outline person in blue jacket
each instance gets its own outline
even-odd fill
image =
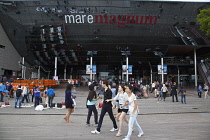
[[[52,105],[55,94],[54,90],[51,88],[51,85],[47,91],[48,100],[48,104],[51,109],[52,107]]]
[[[201,98],[202,92],[202,87],[200,83],[199,85],[197,93],[198,91],[198,97]]]
[[[74,111],[74,103],[72,99],[72,95],[71,90],[72,85],[70,84],[68,84],[66,89],[65,92],[65,103],[67,111],[67,112],[64,118],[65,119],[67,123],[72,123],[74,122],[70,121],[70,118],[69,120],[71,113],[75,112]]]
[[[39,86],[36,86],[34,90],[35,103],[34,106],[35,108],[38,104],[39,106],[40,98],[40,91]]]

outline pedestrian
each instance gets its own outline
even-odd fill
[[[158,86],[158,94],[159,92],[158,98],[158,102],[160,99],[161,101],[163,97],[162,93],[162,90],[161,90],[163,86],[161,82],[160,82]]]
[[[116,95],[116,83],[113,83],[111,87],[112,94],[112,98],[114,98]],[[115,109],[116,107],[116,100],[114,100],[110,103],[112,103],[112,109]]]
[[[161,91],[163,96],[164,102],[166,98],[166,92],[167,94],[168,90],[165,84],[163,84],[163,88],[162,86]]]
[[[181,101],[182,105],[184,102],[186,105],[186,90],[182,87],[181,87],[178,93],[181,94]]]
[[[98,126],[98,113],[96,109],[96,101],[100,98],[97,98],[97,95],[94,89],[94,85],[93,84],[89,85],[89,93],[87,99],[87,103],[88,113],[87,117],[86,126],[90,126],[90,119],[93,111],[94,115],[94,119],[95,123],[94,126]]]
[[[198,92],[198,97],[201,98],[202,94],[202,88],[201,84],[199,84],[197,92]]]
[[[17,103],[19,103],[19,108],[21,108],[22,98],[21,93],[22,95],[22,92],[21,85],[19,85],[17,90],[16,91],[16,95],[15,104],[15,108],[17,108]]]
[[[204,89],[205,96],[204,98],[205,100],[208,95],[208,98],[210,98],[208,94],[208,90],[209,88],[207,84],[205,82],[204,86],[203,91]]]
[[[128,127],[128,132],[126,136],[123,140],[130,140],[131,135],[133,130],[133,126],[134,124],[137,128],[139,132],[138,137],[140,137],[144,134],[143,131],[138,123],[136,118],[139,112],[138,106],[137,103],[135,94],[133,92],[133,87],[130,85],[126,87],[126,91],[128,95],[128,99],[126,103],[121,106],[124,107],[127,103],[129,107],[129,117],[130,115]]]
[[[172,102],[174,102],[174,95],[176,98],[176,102],[180,102],[178,100],[177,93],[178,89],[176,83],[177,82],[173,82],[173,84],[171,86],[171,92],[172,98]]]
[[[67,112],[64,118],[67,123],[72,123],[74,122],[70,121],[70,116],[74,111],[74,105],[75,107],[73,100],[72,99],[72,95],[71,91],[72,85],[70,84],[68,84],[65,91],[65,103],[67,111]]]
[[[24,87],[23,85],[22,98],[22,103],[24,103],[24,99],[26,99],[27,104],[28,102],[28,96],[27,98],[28,94],[28,89],[26,84]]]
[[[122,106],[128,99],[128,95],[125,91],[125,86],[121,85],[119,85],[118,89],[118,93],[114,98],[106,100],[108,101],[106,102],[119,100],[119,102],[120,108],[118,109],[119,119],[119,129],[117,135],[116,133],[116,137],[118,137],[122,136],[122,132],[123,122],[124,120],[128,125],[128,119],[127,121],[126,115],[128,111],[128,105],[125,105],[123,108]]]
[[[4,87],[2,83],[0,83],[0,96],[1,94],[0,102],[5,102],[3,101],[4,95],[3,90],[4,92]]]
[[[99,121],[99,122],[97,127],[98,128],[93,131],[90,132],[93,134],[100,134],[100,130],[102,125],[103,119],[106,113],[107,111],[109,115],[109,116],[112,121],[113,125],[113,128],[109,131],[113,132],[118,130],[118,129],[115,119],[113,115],[112,109],[112,105],[111,102],[108,102],[105,100],[113,98],[112,97],[112,92],[108,87],[108,82],[106,79],[104,82],[103,80],[103,84],[102,86],[104,89],[104,97],[103,106],[101,110],[101,113]]]
[[[50,85],[48,90],[47,91],[48,101],[48,105],[51,109],[52,107],[53,100],[55,96],[55,92],[54,91],[51,87]]]
[[[40,100],[41,97],[40,96],[40,91],[39,86],[36,86],[34,90],[34,94],[35,100],[34,106],[35,108],[38,104],[39,106]]]

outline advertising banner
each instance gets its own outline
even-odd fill
[[[90,74],[90,65],[86,65],[86,74]],[[92,65],[92,74],[96,74],[96,65]]]
[[[167,65],[163,65],[163,74],[167,74]],[[162,74],[162,72],[161,65],[158,65],[158,74]]]
[[[126,65],[122,65],[122,74],[126,74]],[[132,74],[132,65],[128,65],[128,74]]]

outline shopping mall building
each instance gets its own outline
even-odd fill
[[[210,76],[206,73],[210,65],[210,36],[205,35],[206,33],[200,30],[200,25],[196,18],[202,9],[206,9],[210,7],[210,0],[57,0],[44,0],[40,1],[36,0],[4,0],[0,2],[0,75],[10,78],[19,78],[28,79],[32,78],[63,79],[83,79],[87,78],[94,79],[105,79],[136,80],[144,79],[148,83],[154,80],[164,81],[169,80],[196,85],[200,82],[209,84]]]

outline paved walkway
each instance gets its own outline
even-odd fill
[[[111,139],[116,140],[121,140],[126,134],[128,129],[126,124],[124,124],[123,133],[123,137],[115,137],[116,132],[108,132],[113,127],[108,115],[105,116],[100,135],[94,135],[89,132],[95,129],[95,126],[85,127],[87,111],[85,103],[88,92],[87,87],[80,87],[76,89],[77,96],[76,100],[77,104],[75,111],[70,118],[75,123],[69,124],[65,123],[63,118],[66,112],[66,109],[46,109],[43,111],[35,111],[33,107],[24,107],[20,109],[14,109],[14,98],[10,99],[11,106],[4,108],[0,108],[0,140],[29,140],[27,139],[34,140],[49,140],[53,139],[60,140],[92,140],[94,139],[107,140]],[[140,138],[137,137],[138,133],[137,130],[133,132],[131,140],[136,140],[138,139],[147,140],[210,140],[210,99],[197,98],[196,90],[192,89],[187,89],[188,93],[187,98],[187,104],[182,104],[179,102],[171,102],[171,97],[169,97],[164,101],[157,101],[157,98],[153,98],[151,94],[148,99],[137,99],[140,111],[140,113],[137,118],[145,134]],[[64,93],[65,87],[62,85],[55,89],[56,95],[54,102],[59,103],[64,101]],[[90,120],[93,124],[93,115]],[[98,109],[99,115],[100,113],[100,109]]]

